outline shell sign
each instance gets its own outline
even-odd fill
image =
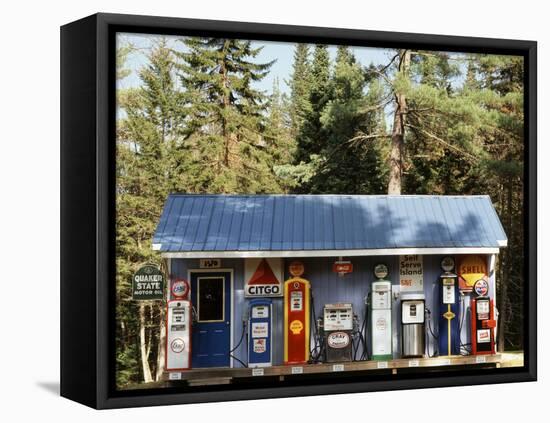
[[[487,280],[487,262],[485,256],[473,255],[468,255],[460,258],[458,264],[459,288],[462,291],[472,291],[474,285],[478,280],[483,279]]]

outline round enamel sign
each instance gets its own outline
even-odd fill
[[[443,258],[441,262],[441,266],[442,270],[446,272],[450,272],[454,270],[455,266],[455,262],[453,257],[449,256],[447,256]]]
[[[385,264],[381,263],[379,264],[377,264],[374,268],[374,275],[379,279],[383,279],[387,277],[388,273],[388,268]]]
[[[173,282],[171,290],[172,290],[172,293],[176,298],[181,299],[186,298],[189,292],[189,285],[187,281],[183,279],[180,279]]]
[[[484,279],[479,279],[479,280],[475,282],[473,289],[476,295],[479,296],[487,296],[489,290],[489,286],[487,281]]]

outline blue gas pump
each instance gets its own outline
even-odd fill
[[[450,355],[456,355],[460,354],[460,336],[459,287],[457,275],[452,272],[454,269],[454,260],[450,257],[445,257],[441,264],[444,273],[439,276],[439,329],[438,333],[439,349],[439,356]]]
[[[272,300],[267,298],[252,299],[249,304],[248,341],[248,367],[267,367],[272,365]]]

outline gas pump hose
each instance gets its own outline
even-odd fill
[[[234,355],[233,356],[233,352],[237,350],[241,345],[247,331],[246,329],[247,323],[247,322],[243,320],[242,325],[242,331],[241,336],[239,341],[235,347],[229,351],[229,356],[240,363],[242,366],[246,368],[247,366],[244,362]]]

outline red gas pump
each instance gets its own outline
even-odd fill
[[[496,322],[494,318],[494,305],[493,301],[488,295],[488,282],[484,278],[475,283],[473,291],[477,296],[471,299],[471,334],[472,354],[476,355],[483,354],[495,354],[494,328],[496,327]]]
[[[310,357],[310,282],[300,277],[303,273],[304,269],[302,264],[298,262],[293,262],[290,266],[290,272],[293,277],[285,282],[284,287],[284,364],[306,364]]]

